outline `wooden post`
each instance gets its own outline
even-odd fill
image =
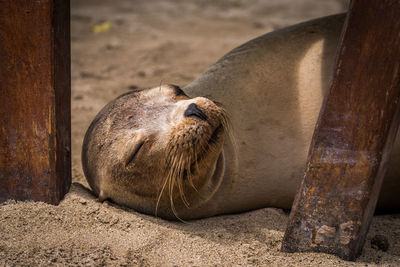
[[[0,0],[0,153],[0,202],[9,199],[45,201],[54,204],[58,204],[70,187],[71,181],[70,138],[70,8],[69,0],[43,0],[39,1],[17,0]]]
[[[344,27],[331,86],[323,104],[311,144],[305,176],[297,195],[290,215],[290,219],[282,244],[282,250],[287,252],[304,251],[317,251],[335,254],[347,260],[354,260],[361,252],[377,201],[387,162],[399,123],[400,71],[400,0],[353,0]]]

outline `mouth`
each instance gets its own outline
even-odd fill
[[[197,165],[208,155],[209,155],[211,151],[215,150],[215,146],[219,145],[224,132],[224,129],[221,123],[214,131],[208,140],[205,144],[204,148],[200,149],[195,160],[191,163],[191,168],[189,169],[194,170],[196,166]]]
[[[209,145],[213,145],[217,144],[219,139],[220,139],[220,135],[222,131],[223,133],[223,127],[221,123],[214,131],[207,143]]]

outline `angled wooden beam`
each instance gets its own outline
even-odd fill
[[[69,0],[48,0],[38,1],[16,0],[0,0],[0,152],[0,202],[9,199],[45,201],[56,205],[68,190],[71,184],[70,151],[70,13]]]
[[[386,169],[386,165],[399,124],[400,72],[400,0],[353,0],[347,18],[342,35],[331,86],[323,104],[311,144],[305,176],[296,197],[282,244],[282,250],[287,252],[304,251],[315,251],[335,254],[347,260],[354,260],[361,252],[374,211],[382,182]]]

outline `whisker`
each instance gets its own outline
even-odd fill
[[[170,179],[169,188],[170,200],[170,204],[172,211],[176,218],[182,222],[186,222],[184,220],[180,218],[176,210],[173,198],[173,192],[175,184],[175,179]]]
[[[193,157],[189,156],[189,160],[187,162],[187,179],[192,188],[197,192],[198,192],[198,191],[195,185],[194,184],[192,177],[191,168],[191,158]],[[196,150],[195,152],[194,148],[191,148],[191,154],[197,155],[196,154]],[[194,157],[196,157],[195,155]],[[197,165],[197,162],[196,163]]]
[[[163,185],[158,197],[158,199],[156,205],[155,211],[155,215],[157,218],[157,214],[160,201],[166,186],[166,185],[168,182],[170,178],[170,173],[168,173],[168,174]]]
[[[189,208],[189,202],[188,202],[184,193],[183,186],[184,167],[184,163],[183,154],[181,154],[180,160],[178,163],[178,174],[176,175],[178,187],[181,199],[186,207]]]

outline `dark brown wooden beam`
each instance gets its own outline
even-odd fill
[[[282,250],[287,252],[304,251],[313,251],[331,253],[348,260],[354,260],[361,252],[376,204],[382,182],[386,169],[386,165],[399,124],[400,68],[400,0],[353,0],[345,23],[330,89],[324,101],[311,144],[305,176],[296,197],[282,244]]]
[[[69,189],[71,182],[70,137],[70,5],[69,0],[45,0],[39,1],[17,0],[0,0],[0,134],[0,202],[9,199],[45,201],[56,205]]]

